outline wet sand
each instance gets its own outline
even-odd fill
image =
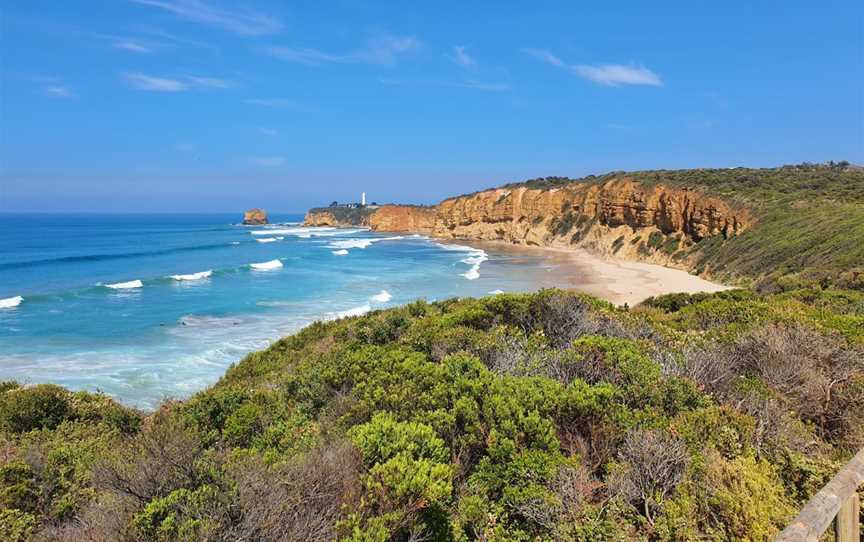
[[[731,287],[711,282],[684,271],[653,264],[603,258],[581,249],[571,249],[521,246],[500,242],[475,242],[469,244],[479,248],[487,248],[494,252],[505,252],[513,254],[544,253],[548,259],[555,283],[562,287],[588,293],[616,304],[633,306],[650,297],[671,293],[715,292],[730,289]]]

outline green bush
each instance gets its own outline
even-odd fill
[[[22,433],[42,428],[52,429],[73,415],[69,400],[69,392],[58,386],[43,384],[32,387],[13,389],[0,394],[0,429],[14,433]]]

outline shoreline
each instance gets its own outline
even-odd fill
[[[674,293],[711,293],[731,289],[735,287],[712,282],[682,270],[648,263],[619,259],[604,258],[583,249],[518,245],[500,241],[477,241],[465,239],[439,239],[438,241],[459,243],[464,242],[476,247],[515,253],[522,252],[545,253],[555,268],[549,271],[560,274],[561,287],[593,295],[619,306],[626,304],[632,307],[650,297]]]

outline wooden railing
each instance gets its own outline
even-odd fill
[[[858,488],[864,484],[864,449],[861,449],[852,460],[843,467],[839,473],[808,502],[790,525],[775,538],[775,542],[794,542],[815,541],[828,530],[833,521],[836,542],[860,542]]]

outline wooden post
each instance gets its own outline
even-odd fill
[[[861,449],[837,474],[834,478],[815,495],[811,499],[787,528],[775,538],[775,542],[816,542],[823,533],[830,529],[833,522],[837,542],[859,542],[859,501],[856,491],[864,482],[864,449]]]
[[[835,536],[836,542],[859,542],[859,498],[857,493],[853,493],[839,508],[835,521]]]

